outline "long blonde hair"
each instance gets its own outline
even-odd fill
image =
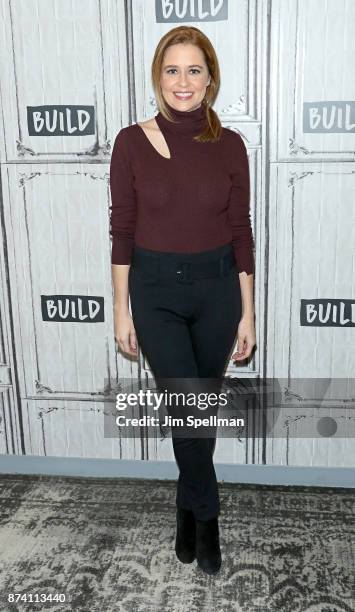
[[[152,83],[157,103],[159,110],[164,117],[172,122],[173,119],[170,114],[161,91],[160,82],[164,53],[169,46],[180,43],[185,44],[189,43],[195,45],[200,48],[203,53],[210,75],[210,83],[207,89],[206,94],[202,102],[206,109],[207,124],[205,130],[193,139],[200,142],[215,141],[219,141],[222,131],[222,126],[217,113],[213,110],[212,106],[217,96],[220,85],[220,71],[217,56],[213,47],[209,39],[202,31],[195,27],[191,26],[179,26],[168,31],[160,40],[155,51],[152,63],[151,71]]]

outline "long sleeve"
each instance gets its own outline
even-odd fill
[[[110,189],[111,193],[110,220],[110,234],[112,238],[111,264],[130,264],[133,251],[137,210],[136,199],[133,181],[133,175],[128,153],[127,144],[126,140],[127,136],[128,128],[122,128],[116,137],[112,153],[110,167]]]
[[[249,165],[247,151],[244,142],[239,134],[233,132],[234,137],[233,142],[232,163],[233,169],[231,177],[232,183],[228,209],[228,216],[232,229],[232,240],[238,272],[244,271],[248,274],[254,274],[255,269],[254,252],[254,242],[251,223],[250,212],[250,182]]]

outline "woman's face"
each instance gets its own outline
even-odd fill
[[[170,45],[165,51],[160,82],[163,97],[170,106],[178,110],[189,111],[193,110],[199,107],[206,93],[206,89],[210,82],[210,78],[207,65],[204,58],[204,55],[200,48],[192,44],[179,44]],[[182,96],[185,92],[188,96]]]

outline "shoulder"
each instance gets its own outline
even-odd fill
[[[134,134],[136,127],[137,124],[133,124],[121,128],[118,132],[115,137],[115,142],[124,143],[128,140],[129,140],[130,136]]]
[[[222,127],[222,128],[223,135],[225,142],[231,146],[245,148],[245,144],[243,139],[239,132],[236,131],[229,128]]]
[[[119,153],[129,156],[135,149],[135,145],[137,133],[140,129],[136,123],[129,125],[121,128],[116,134],[114,138],[113,150],[112,154]]]
[[[127,139],[127,136],[129,139],[129,131],[131,126],[127,126],[120,129],[116,134],[114,138],[114,149],[118,148],[125,147]]]
[[[222,139],[224,143],[224,149],[228,157],[229,158],[235,160],[248,159],[248,153],[246,145],[240,133],[232,129],[222,127],[223,133]]]

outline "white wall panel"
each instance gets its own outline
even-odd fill
[[[355,251],[355,227],[353,209],[353,197],[355,186],[355,165],[346,163],[298,164],[273,165],[271,173],[269,244],[269,273],[268,334],[267,343],[269,376],[297,378],[343,378],[352,377],[355,370],[354,341],[354,327],[345,324],[348,319],[341,316],[343,300],[353,297],[355,290]],[[300,325],[301,300],[309,301],[310,315],[308,325]],[[324,322],[318,326],[312,326],[312,317],[323,312]],[[318,308],[317,300],[321,300],[323,311]]]
[[[352,77],[355,52],[355,40],[353,34],[355,19],[355,4],[350,0],[277,0],[272,2],[271,23],[272,27],[271,64],[272,69],[270,74],[272,85],[270,93],[270,157],[272,161],[290,160],[301,161],[338,160],[355,160],[355,117],[354,113],[355,81]],[[320,124],[315,123],[313,132],[309,133],[303,131],[303,123],[306,118],[303,104],[311,101],[315,119],[319,116]]]
[[[1,51],[3,130],[1,160],[33,161],[35,157],[40,161],[56,160],[101,158],[108,162],[110,157],[112,140],[122,121],[126,121],[128,116],[127,85],[127,68],[124,2],[92,0],[47,0],[43,2],[39,0],[2,0],[1,9],[3,21]],[[29,135],[27,107],[40,107],[48,107],[48,125],[52,133],[42,136],[41,121],[46,119],[46,112],[41,110],[35,127],[40,131],[35,135]],[[85,136],[77,123],[77,111],[89,106],[93,132]]]

